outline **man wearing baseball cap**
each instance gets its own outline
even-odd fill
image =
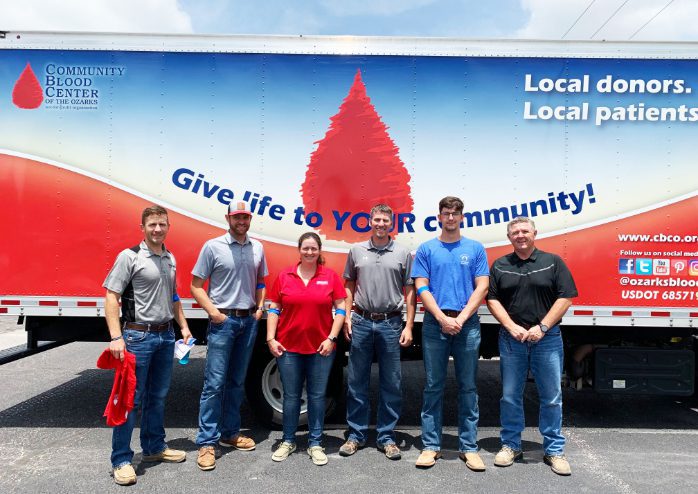
[[[191,292],[196,301],[207,313],[209,317],[207,336],[208,345],[203,388],[200,400],[199,427],[196,442],[199,449],[197,464],[202,471],[215,469],[215,445],[246,451],[255,449],[255,442],[250,438],[240,434],[241,423],[240,408],[243,396],[245,376],[257,334],[257,324],[262,315],[265,292],[264,278],[268,273],[262,244],[247,235],[251,223],[252,215],[245,202],[229,203],[226,220],[230,228],[225,235],[206,241],[192,272]],[[208,289],[203,288],[208,279]]]

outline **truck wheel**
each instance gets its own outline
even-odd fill
[[[283,414],[283,387],[275,358],[267,351],[257,351],[252,357],[248,371],[245,385],[247,399],[254,415],[262,424],[275,429],[281,429]],[[326,405],[326,416],[331,414],[336,409],[343,387],[343,383],[336,384],[338,372],[333,368],[327,390]],[[301,426],[307,425],[307,396],[304,388],[301,399],[301,409],[299,422]],[[339,379],[343,377],[342,369],[339,367]]]

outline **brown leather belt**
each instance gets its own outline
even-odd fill
[[[124,324],[124,329],[132,329],[136,330],[143,331],[159,332],[169,330],[171,326],[171,321],[165,323],[159,324],[146,323],[128,322]]]
[[[365,319],[374,320],[385,320],[402,315],[402,311],[394,311],[385,313],[371,312],[365,311],[361,308],[355,307],[354,312],[359,315]]]
[[[451,310],[445,309],[441,309],[442,311],[446,316],[454,318],[459,316],[460,312],[460,311]]]
[[[251,315],[254,315],[256,311],[256,307],[248,309],[217,309],[222,313],[229,316],[240,317],[247,317]]]

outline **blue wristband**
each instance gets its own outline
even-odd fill
[[[346,310],[342,309],[335,309],[335,314],[337,315],[341,315],[346,316]]]
[[[180,298],[177,293],[174,293],[172,299],[172,301],[173,303],[181,301],[180,300]]]
[[[280,314],[280,310],[275,308],[270,308],[266,311],[269,313],[272,313],[277,315],[278,317]]]
[[[417,295],[422,295],[420,294],[426,291],[429,291],[429,287],[426,285],[424,286],[423,286],[417,290]]]
[[[266,287],[265,283],[259,283],[256,285],[256,289],[262,289]]]

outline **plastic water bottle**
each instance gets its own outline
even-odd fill
[[[194,344],[196,340],[195,338],[190,338],[187,345],[185,345],[182,339],[178,340],[175,345],[175,356],[182,353],[180,352],[184,350],[184,348],[188,348],[187,352],[183,355],[178,360],[181,365],[185,365],[189,362],[189,358],[191,350],[191,348]]]

